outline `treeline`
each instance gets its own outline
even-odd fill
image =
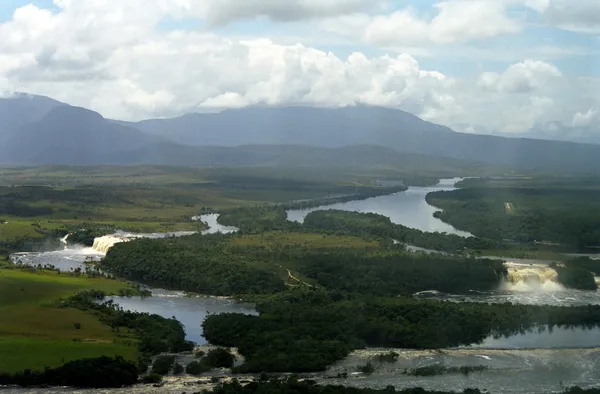
[[[473,237],[466,238],[451,234],[425,232],[392,223],[390,219],[382,215],[371,213],[363,213],[335,210],[314,211],[304,219],[304,229],[308,231],[345,235],[364,236],[375,236],[385,239],[433,250],[451,253],[461,253],[467,250],[500,249],[506,247],[500,242]]]
[[[279,205],[287,210],[294,209],[306,209],[352,201],[363,200],[380,196],[392,194],[406,191],[409,187],[402,185],[401,186],[369,188],[364,187],[360,188],[353,188],[347,191],[351,194],[349,194],[338,196],[319,198],[301,201],[293,201],[281,204]]]
[[[0,373],[0,385],[16,385],[24,387],[37,386],[55,386],[62,387],[67,386],[85,388],[118,388],[135,384],[138,382],[138,370],[136,365],[119,357],[114,358],[106,357],[101,357],[97,358],[83,359],[69,362],[58,368],[48,369],[44,371],[32,371],[28,370],[12,375]]]
[[[101,302],[105,296],[104,292],[90,291],[77,294],[61,302],[60,306],[66,308],[73,308],[94,313],[99,318],[101,322],[109,326],[117,332],[124,328],[133,331],[138,339],[138,346],[141,355],[139,361],[140,372],[144,372],[148,366],[151,356],[165,352],[179,352],[193,349],[193,344],[185,339],[185,333],[183,325],[175,319],[169,319],[153,314],[125,311],[112,301]]]
[[[250,383],[243,385],[236,380],[230,383],[225,383],[216,387],[211,391],[203,393],[222,394],[297,394],[301,393],[308,394],[389,394],[395,393],[400,394],[460,394],[456,392],[427,391],[421,388],[397,390],[391,385],[384,389],[356,388],[341,386],[319,386],[313,381],[308,380],[300,381],[296,377],[291,377],[284,380],[273,379]],[[480,394],[481,392],[476,389],[467,389],[461,392],[463,394]]]
[[[118,276],[145,283],[155,283],[169,287],[197,293],[216,295],[227,295],[253,293],[272,293],[284,290],[284,282],[273,272],[252,266],[243,255],[224,253],[223,243],[231,237],[216,234],[204,236],[198,235],[179,238],[168,238],[156,240],[142,239],[115,245],[99,265],[100,269],[110,272]]]
[[[251,234],[255,234],[268,231],[283,230],[293,231],[302,229],[302,225],[298,223],[288,221],[286,209],[282,206],[267,205],[252,207],[239,207],[223,211],[218,218],[218,222],[223,225],[237,227],[242,233]]]
[[[246,363],[233,369],[238,372],[305,372],[322,370],[332,363],[345,357],[352,350],[365,347],[381,347],[427,349],[447,348],[481,342],[490,335],[512,335],[533,329],[540,325],[595,326],[600,325],[600,306],[570,307],[536,306],[503,304],[453,303],[398,297],[379,298],[316,290],[298,290],[256,300],[259,316],[236,314],[211,315],[203,323],[204,335],[209,342],[221,346],[236,347],[245,358]]]
[[[330,253],[308,252],[292,263],[294,268],[301,272],[305,276],[314,280],[327,289],[348,292],[384,296],[407,295],[426,290],[437,290],[442,292],[463,294],[473,290],[488,291],[496,289],[502,278],[507,275],[503,262],[498,260],[479,260],[457,257],[447,257],[440,255],[417,255],[400,252],[365,253],[343,249]]]
[[[407,295],[426,290],[436,290],[454,293],[466,293],[472,290],[490,291],[496,289],[507,273],[501,261],[454,256],[444,256],[439,254],[419,255],[408,253],[402,247],[391,244],[380,248],[369,247],[321,246],[253,242],[237,244],[234,239],[240,235],[217,235],[197,236],[154,240],[142,239],[115,245],[100,264],[99,269],[135,281],[160,284],[172,288],[212,295],[269,294],[284,291],[288,268],[309,279],[319,287],[346,292],[385,296]],[[283,240],[288,234],[301,241],[304,234],[314,237],[314,233],[281,233]],[[350,227],[346,227],[346,232],[354,230]]]
[[[568,260],[560,264],[561,265],[554,263],[550,266],[558,272],[558,282],[569,288],[574,288],[582,290],[598,290],[598,285],[595,279],[596,276],[600,275],[600,260],[593,260],[587,257],[581,257]]]
[[[80,225],[76,226],[71,225],[66,227],[65,233],[69,234],[66,242],[70,245],[82,245],[92,247],[95,239],[95,238],[114,233],[117,229],[112,225],[87,223],[83,229]]]
[[[436,192],[426,195],[427,202],[443,210],[436,217],[462,230],[468,231],[478,236],[498,240],[510,240],[514,242],[551,246],[555,243],[555,249],[559,250],[586,251],[600,243],[600,191],[584,189],[558,189],[550,187],[539,188],[527,187],[472,187],[448,192]]]

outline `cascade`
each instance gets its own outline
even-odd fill
[[[94,239],[93,248],[95,251],[106,254],[111,247],[118,243],[124,242],[128,242],[135,238],[118,235],[106,235],[104,236],[98,237]]]
[[[171,232],[165,233],[150,233],[146,234],[142,233],[130,233],[119,231],[117,233],[94,238],[93,248],[95,251],[105,254],[117,243],[128,242],[136,239],[145,238],[155,239],[171,237],[181,237],[196,234],[196,232],[192,231]]]
[[[506,264],[508,275],[502,286],[504,290],[513,291],[560,291],[565,289],[558,281],[558,275],[557,271],[549,266],[542,264],[522,264],[507,262]]]
[[[64,246],[65,251],[68,247],[67,240],[70,235],[71,234],[67,234],[67,235],[60,239],[61,242]]]

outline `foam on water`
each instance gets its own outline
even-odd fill
[[[114,234],[107,235],[95,238],[92,248],[97,252],[105,254],[117,243],[129,242],[136,239],[145,238],[155,239],[173,237],[179,237],[192,235],[197,233],[192,231],[177,232],[159,233],[131,233],[119,231]]]
[[[526,264],[511,262],[506,262],[505,265],[507,267],[508,275],[507,279],[502,281],[500,288],[501,291],[530,292],[558,292],[566,290],[558,281],[558,274],[556,270],[548,265],[542,264]]]

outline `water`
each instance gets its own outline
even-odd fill
[[[531,305],[571,306],[600,305],[600,290],[594,291],[586,291],[566,288],[557,281],[557,272],[549,266],[550,263],[539,260],[511,259],[505,262],[509,275],[507,280],[502,281],[496,291],[485,292],[481,291],[474,291],[468,294],[457,295],[438,292],[427,292],[422,295],[415,295],[425,298],[456,302],[501,303],[509,303]]]
[[[200,221],[204,223],[208,226],[208,229],[202,232],[203,235],[210,234],[220,233],[225,234],[233,233],[239,231],[237,227],[221,225],[218,221],[219,214],[206,214],[208,215],[203,215],[192,217],[192,220],[196,221]]]
[[[574,349],[581,348],[591,348],[600,347],[600,328],[596,327],[588,329],[581,327],[575,327],[571,328],[563,327],[551,327],[545,326],[508,336],[497,336],[491,335],[482,342],[478,344],[469,345],[470,348],[493,349],[547,349],[570,348]]]
[[[401,355],[395,363],[376,363],[376,372],[371,375],[351,375],[347,378],[317,379],[321,384],[341,384],[354,387],[366,387],[382,389],[389,385],[399,389],[422,387],[428,390],[461,391],[467,388],[478,388],[493,393],[529,393],[534,394],[563,393],[566,387],[577,386],[588,388],[600,386],[597,372],[600,368],[600,347],[590,349],[547,349],[525,350],[467,349],[433,350],[379,349],[360,350],[352,353],[348,358],[333,365],[326,374],[333,377],[342,372],[352,373],[359,366],[369,361],[375,362],[375,356],[393,350]],[[425,377],[403,375],[404,370],[433,365],[445,367],[484,366],[487,370],[466,375],[460,374],[450,374]]]
[[[16,264],[33,265],[31,266],[43,265],[52,265],[63,272],[67,272],[79,268],[84,271],[86,267],[85,262],[97,262],[105,255],[89,247],[71,247],[63,250],[47,252],[32,252],[16,253],[11,256],[11,261]]]
[[[114,234],[107,235],[95,238],[92,248],[98,252],[106,254],[111,247],[118,243],[127,242],[137,239],[143,238],[156,239],[172,237],[181,237],[196,234],[194,231],[170,232],[164,233],[132,233],[119,231]]]
[[[126,310],[137,312],[155,314],[168,318],[174,317],[185,326],[186,338],[199,344],[206,344],[203,334],[201,325],[204,319],[210,314],[231,313],[241,313],[251,315],[257,315],[256,311],[251,305],[238,303],[232,299],[202,296],[196,296],[188,297],[181,292],[171,291],[160,289],[151,289],[152,293],[152,297],[143,298],[138,296],[134,297],[107,297],[112,300]]]
[[[202,336],[201,323],[208,314],[231,313],[258,314],[252,306],[238,303],[231,299],[200,296],[188,297],[184,293],[159,289],[148,288],[152,293],[153,297],[108,297],[124,309],[139,312],[156,314],[166,318],[176,317],[185,327],[187,339],[204,345],[206,341]],[[70,271],[80,268],[85,271],[85,261],[98,261],[105,255],[91,248],[77,247],[57,251],[40,253],[18,253],[11,256],[14,262],[33,265],[45,265],[50,264],[62,271]]]
[[[433,216],[438,209],[428,204],[425,200],[425,196],[430,192],[455,190],[454,184],[462,178],[442,179],[438,185],[429,187],[411,187],[405,192],[371,198],[364,200],[341,203],[300,210],[288,210],[288,220],[302,223],[309,213],[321,210],[339,210],[379,214],[390,218],[393,223],[428,232],[443,232],[466,237],[473,236],[469,233],[459,230]]]

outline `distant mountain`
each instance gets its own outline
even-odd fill
[[[334,109],[299,107],[275,108],[250,108],[224,111],[216,114],[192,114],[173,119],[144,121],[129,124],[147,133],[163,136],[179,144],[206,146],[233,146],[249,144],[308,145],[333,148],[351,145],[370,145],[383,146],[400,151],[524,169],[570,173],[600,173],[600,146],[576,143],[460,133],[443,126],[424,121],[413,115],[403,111],[376,107],[359,106]]]
[[[106,120],[99,113],[78,107],[63,105],[51,109],[41,120],[23,125],[1,148],[0,164],[40,164],[92,165],[101,164],[115,164],[122,165],[147,164],[189,166],[311,166],[380,167],[391,166],[407,168],[437,168],[454,167],[468,168],[472,163],[407,153],[402,154],[390,148],[374,146],[351,146],[333,149],[295,145],[253,145],[233,147],[205,147],[180,145],[159,136],[147,134],[137,129]]]
[[[263,108],[245,108],[209,114],[191,114],[172,119],[150,120],[134,123],[107,120],[93,111],[67,105],[42,96],[17,95],[12,98],[0,100],[0,126],[9,131],[0,142],[0,164],[152,164],[175,165],[314,165],[423,167],[456,163],[463,165],[483,164],[519,169],[566,173],[600,173],[600,145],[458,133],[446,127],[427,122],[407,112],[377,107],[362,106],[333,109],[305,107]]]
[[[3,146],[3,154],[0,159],[3,163],[20,164],[71,164],[75,165],[96,164],[106,164],[107,157],[113,157],[119,153],[135,150],[153,144],[164,142],[162,138],[146,134],[136,129],[108,122],[98,113],[82,108],[63,105],[52,109],[42,118],[38,121],[21,126]]]
[[[424,121],[407,112],[379,107],[358,106],[333,109],[308,107],[252,108],[236,109],[210,114],[190,114],[171,119],[148,120],[128,124],[147,133],[166,137],[179,144],[205,146],[235,146],[251,144],[299,145],[308,145],[324,147],[337,147],[360,144],[390,146],[386,143],[396,140],[400,133],[417,134],[425,130],[437,132],[454,132],[449,128]]]
[[[577,127],[569,126],[556,122],[542,128],[537,127],[523,133],[493,133],[497,136],[512,138],[523,138],[572,142],[588,144],[596,144],[600,145],[600,128],[592,126]]]
[[[6,142],[20,128],[28,123],[37,121],[44,117],[54,108],[61,106],[66,106],[66,104],[44,96],[40,96],[21,93],[17,93],[5,98],[0,97],[0,142]]]

